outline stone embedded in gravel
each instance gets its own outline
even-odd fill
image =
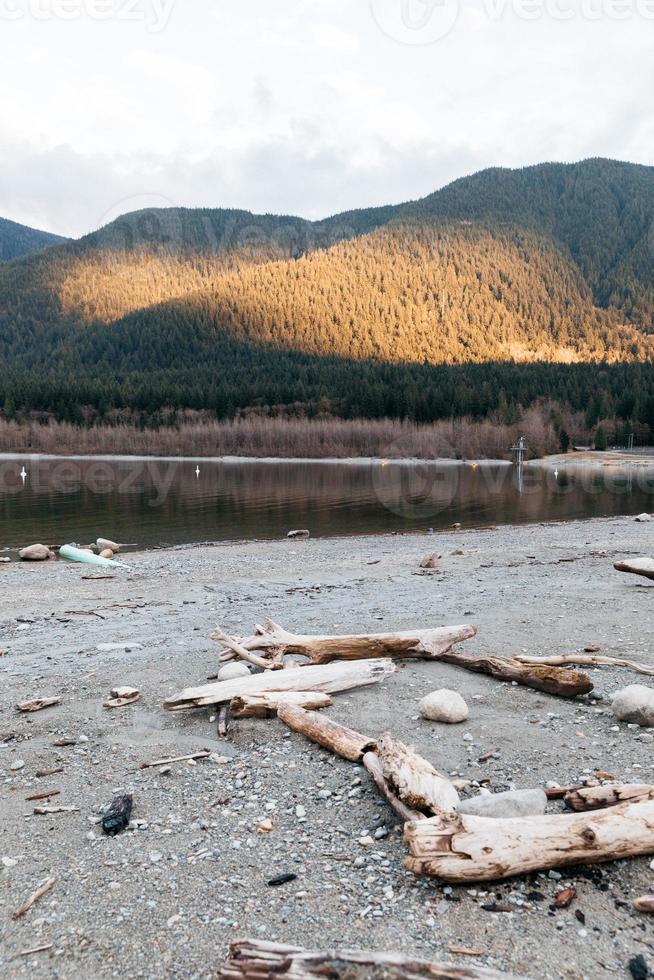
[[[532,789],[496,794],[492,794],[485,791],[478,796],[468,800],[461,801],[457,807],[457,812],[469,815],[480,816],[495,819],[544,815],[548,801],[546,794],[540,789]]]
[[[641,523],[652,522],[652,516],[646,513],[642,513],[635,518],[635,521]]]
[[[613,699],[612,708],[613,713],[618,720],[623,722],[634,723],[642,727],[654,727],[654,689],[643,685],[631,685],[617,692]]]
[[[218,674],[218,681],[226,681],[242,677],[246,677],[250,675],[250,671],[245,663],[235,662],[237,663],[229,663],[222,667]]]
[[[458,724],[468,719],[469,711],[466,702],[458,692],[442,689],[433,692],[421,700],[419,707],[422,717],[427,720],[451,724]]]
[[[10,770],[15,772],[20,770],[25,767],[25,762],[22,760],[17,760],[10,765]]]
[[[32,562],[40,562],[47,561],[55,557],[54,553],[46,546],[39,544],[35,544],[19,551],[19,557],[21,561]]]

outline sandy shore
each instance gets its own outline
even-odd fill
[[[66,564],[2,566],[0,764],[4,776],[0,808],[0,967],[3,977],[211,977],[232,939],[245,935],[316,947],[334,945],[391,950],[463,965],[484,964],[532,978],[630,977],[629,962],[638,955],[654,971],[653,921],[631,910],[631,901],[654,887],[654,872],[646,859],[522,879],[452,891],[403,871],[405,848],[395,820],[358,768],[288,734],[278,721],[235,722],[228,741],[219,741],[208,711],[170,715],[160,707],[165,697],[216,672],[215,645],[208,639],[216,621],[234,633],[246,633],[267,615],[302,632],[358,632],[474,622],[481,632],[466,648],[488,654],[565,652],[597,643],[604,653],[651,663],[652,593],[645,582],[612,571],[617,558],[653,553],[652,526],[619,519],[416,536],[372,537],[181,548],[130,556],[133,572],[107,580],[83,580],[91,572]],[[329,715],[375,736],[388,729],[414,745],[440,769],[501,788],[574,783],[600,769],[632,782],[654,782],[653,738],[614,721],[606,700],[615,689],[644,679],[622,670],[593,671],[598,698],[571,703],[435,663],[410,663],[381,687],[338,696]],[[443,728],[417,719],[417,701],[442,685],[462,691],[471,707],[466,725]],[[122,789],[133,792],[139,829],[108,840],[97,828],[98,809]],[[170,775],[138,768],[143,761],[206,749],[228,761],[173,765]],[[113,713],[101,707],[111,687],[133,684],[145,693],[141,704]],[[59,789],[51,804],[78,807],[79,812],[36,817],[29,795]],[[19,700],[61,694],[63,705],[29,717],[14,711]],[[50,875],[57,879],[52,891],[16,922],[11,914]],[[552,911],[554,894],[571,881],[579,897],[568,911]],[[438,575],[418,575],[419,560],[436,550],[443,555]],[[286,871],[298,875],[294,882],[272,889],[267,880]],[[266,816],[277,822],[272,834],[257,835],[256,823]],[[102,643],[133,644],[132,651],[98,652]],[[482,908],[495,901],[515,910],[497,914]],[[56,768],[64,772],[38,779],[36,771]],[[477,762],[493,748],[499,757]],[[478,956],[451,952],[463,946]],[[77,744],[57,748],[63,737]]]

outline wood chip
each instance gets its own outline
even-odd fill
[[[22,713],[32,713],[40,711],[60,704],[62,700],[61,696],[51,698],[42,698],[20,703],[16,706],[17,710]]]

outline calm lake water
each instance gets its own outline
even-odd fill
[[[640,468],[566,464],[558,473],[552,463],[527,464],[519,480],[517,470],[504,463],[412,462],[343,462],[208,460],[167,460],[124,458],[0,457],[0,551],[39,541],[46,544],[89,543],[99,535],[145,547],[205,541],[279,538],[292,529],[309,528],[314,536],[359,534],[448,527],[457,521],[467,527],[630,514],[654,510],[654,465]]]

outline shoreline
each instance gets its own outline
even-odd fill
[[[588,976],[626,972],[629,960],[640,953],[643,922],[630,903],[651,888],[650,858],[530,875],[500,883],[444,889],[438,880],[414,877],[403,868],[406,849],[397,822],[360,769],[289,733],[278,719],[233,721],[228,739],[219,739],[211,710],[165,713],[163,699],[216,673],[216,645],[210,638],[217,623],[234,635],[245,635],[268,617],[297,632],[346,634],[471,624],[480,632],[460,650],[482,656],[565,653],[595,643],[603,654],[651,663],[652,595],[635,577],[614,572],[613,561],[651,551],[651,531],[631,518],[594,519],[421,534],[177,546],[174,552],[150,551],[131,555],[132,572],[87,577],[88,569],[68,563],[0,565],[5,592],[2,615],[1,765],[7,789],[0,800],[5,858],[0,907],[6,926],[0,958],[5,975],[39,980],[72,973],[109,980],[119,964],[123,975],[210,979],[231,941],[244,934],[309,947],[398,949],[398,927],[408,956],[470,964],[451,948],[481,950],[474,963],[544,980],[562,980],[571,962],[582,962]],[[577,784],[597,769],[629,782],[654,782],[654,758],[644,734],[616,722],[609,709],[612,692],[644,678],[616,667],[589,670],[596,692],[571,702],[435,662],[409,661],[381,685],[336,696],[328,716],[375,738],[389,730],[444,772],[498,789]],[[417,704],[426,693],[444,687],[462,692],[471,714],[462,726],[440,726],[419,719]],[[133,792],[136,828],[110,840],[95,825],[99,809],[118,792]],[[173,764],[169,775],[139,768],[143,762],[207,749],[223,761]],[[50,897],[22,921],[10,915],[47,875],[58,879]],[[42,790],[59,790],[56,801],[79,812],[37,817],[25,798]],[[102,706],[113,686],[132,685],[144,694],[139,704],[113,712]],[[29,698],[60,696],[62,704],[34,715],[19,715],[14,705]],[[570,886],[578,891],[572,909],[550,911],[558,890]],[[59,955],[25,961],[20,951],[53,942]],[[291,871],[298,879],[280,890],[267,887],[268,879]],[[426,574],[419,563],[437,549],[438,570]],[[512,911],[496,915],[483,907],[494,900]],[[256,833],[264,817],[273,821],[271,833]],[[575,911],[583,911],[590,926],[582,930]],[[63,770],[39,781],[36,771]]]

